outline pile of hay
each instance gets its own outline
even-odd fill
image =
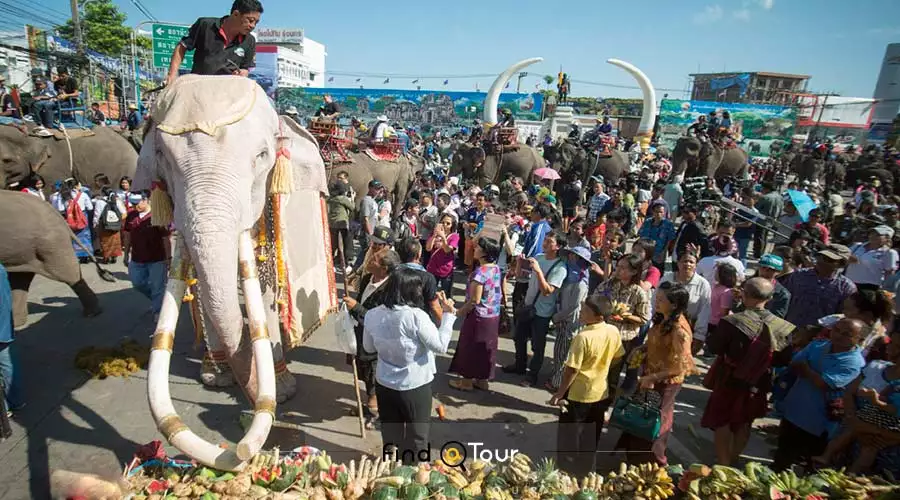
[[[121,341],[119,347],[96,347],[92,346],[81,349],[75,356],[75,367],[89,373],[93,378],[104,379],[111,376],[118,377],[127,377],[137,372],[146,366],[149,360],[149,347],[139,344],[136,340],[126,338]]]

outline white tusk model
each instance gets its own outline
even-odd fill
[[[249,460],[261,450],[268,436],[274,422],[276,402],[276,381],[271,341],[268,332],[264,306],[253,247],[253,242],[249,231],[243,231],[239,237],[238,246],[239,267],[249,324],[250,334],[258,381],[258,387],[254,418],[245,436],[237,445],[237,457],[245,461]]]
[[[655,91],[648,77],[639,69],[630,63],[616,59],[608,59],[607,62],[623,69],[633,76],[641,88],[643,96],[643,104],[642,117],[635,137],[636,141],[640,143],[643,150],[647,150],[653,134],[653,128],[657,114],[656,96]]]
[[[512,77],[516,73],[528,66],[543,61],[543,58],[537,57],[520,61],[511,66],[499,75],[489,89],[485,98],[483,116],[483,121],[485,125],[493,125],[497,123],[497,108],[501,91],[505,88],[506,84]]]
[[[186,287],[185,280],[189,266],[189,261],[181,234],[175,237],[172,253],[172,265],[161,310],[152,343],[148,371],[148,396],[151,413],[157,427],[169,443],[185,454],[205,465],[221,470],[238,471],[244,468],[245,464],[233,451],[223,449],[201,438],[188,429],[175,410],[169,393],[168,380],[169,368],[179,312]],[[271,367],[271,351],[269,361]]]

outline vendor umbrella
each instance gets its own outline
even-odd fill
[[[538,177],[542,179],[554,180],[558,180],[561,178],[558,172],[551,168],[547,167],[543,167],[534,171],[534,176]]]
[[[789,200],[795,207],[804,222],[808,221],[808,217],[809,213],[812,209],[817,208],[816,204],[807,193],[796,190],[787,190]]]

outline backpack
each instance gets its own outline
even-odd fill
[[[108,198],[106,205],[100,215],[100,226],[103,230],[115,232],[122,230],[122,220],[120,211],[117,202],[116,197],[113,195]]]
[[[83,193],[79,192],[74,198],[69,201],[66,207],[66,221],[72,231],[77,232],[84,230],[88,225],[86,216],[78,203],[79,198],[81,197]]]

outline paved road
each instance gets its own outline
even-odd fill
[[[29,324],[16,334],[28,401],[27,407],[14,416],[14,435],[0,444],[0,499],[49,498],[49,471],[59,469],[117,475],[139,445],[160,438],[151,419],[146,398],[146,371],[126,379],[94,380],[73,366],[75,353],[84,346],[114,346],[125,336],[148,344],[153,328],[147,299],[131,289],[123,265],[108,266],[120,280],[112,284],[100,280],[92,266],[83,266],[87,281],[99,295],[105,314],[89,320],[82,317],[79,302],[66,286],[37,277],[31,290]],[[348,413],[355,404],[351,388],[352,375],[333,339],[322,334],[312,337],[310,344],[289,353],[289,367],[298,379],[298,396],[278,408],[278,419],[286,425],[274,430],[268,445],[287,449],[306,444],[324,449],[341,461],[380,451],[380,433],[370,432],[365,440],[360,438],[357,419]],[[440,374],[435,383],[435,398],[446,406],[447,422],[435,424],[431,446],[438,450],[446,441],[483,442],[486,449],[516,448],[532,455],[553,454],[557,415],[546,403],[550,396],[543,390],[517,386],[517,380],[501,373],[489,392],[460,393],[448,387],[445,373],[450,358],[442,355],[437,363]],[[208,390],[199,384],[200,354],[195,348],[186,310],[179,324],[170,381],[175,407],[190,427],[209,441],[233,445],[243,436],[238,417],[249,406],[237,390]],[[672,461],[690,463],[699,460],[712,461],[712,433],[698,427],[707,392],[694,377],[681,392],[676,410],[676,430],[669,447]],[[770,448],[760,436],[754,436],[748,448],[751,455],[766,457]],[[499,362],[510,363],[513,350],[511,338],[501,338]],[[611,429],[602,440],[603,449],[611,449],[620,432]],[[602,454],[602,460],[611,466],[621,461],[622,455]]]

